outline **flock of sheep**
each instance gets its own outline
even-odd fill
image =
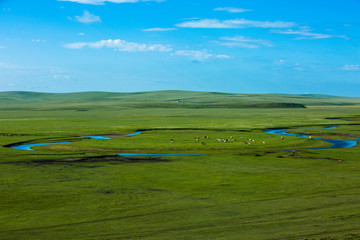
[[[226,143],[237,141],[237,139],[232,136],[228,137],[230,138],[221,139],[223,138],[217,138],[215,139],[217,142]],[[244,144],[252,144],[257,142],[253,139],[248,139],[245,141],[242,140]],[[195,141],[197,142],[201,142],[202,145],[206,145],[207,144],[204,140],[202,141],[199,140],[202,138],[198,137],[194,137]],[[210,137],[208,136],[204,136],[203,139],[210,139]],[[173,143],[174,141],[174,139],[170,139],[170,142]],[[261,143],[266,144],[266,142],[264,141]],[[182,140],[185,141],[189,141],[186,139]],[[285,138],[281,137],[282,140]],[[243,139],[243,137],[239,137],[242,139]]]

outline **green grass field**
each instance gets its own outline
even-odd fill
[[[304,150],[300,149],[329,146],[326,142],[287,136],[283,140],[278,136],[265,133],[264,129],[287,128],[291,132],[344,140],[360,138],[360,98],[352,98],[318,95],[237,94],[175,91],[162,91],[139,93],[111,93],[97,92],[58,94],[22,92],[0,92],[0,144],[1,190],[0,207],[0,239],[8,240],[17,239],[96,239],[100,240],[119,239],[303,239],[329,240],[360,239],[360,145],[346,149]],[[127,158],[115,155],[117,153],[179,153],[204,154],[200,156],[152,157]],[[64,142],[70,140],[70,144],[33,147],[35,151],[14,150],[5,146],[19,143]],[[113,135],[111,139],[99,140],[84,138],[93,135]],[[148,130],[140,135],[130,137],[125,135],[139,130]],[[230,139],[230,135],[237,140],[224,143],[215,139]],[[324,126],[339,126],[335,129],[323,129]],[[298,150],[291,152],[275,152],[280,150]],[[201,138],[198,143],[193,137]]]

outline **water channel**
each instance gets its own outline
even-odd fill
[[[349,148],[357,145],[357,142],[360,138],[353,140],[340,140],[320,138],[313,138],[309,135],[288,133],[286,129],[275,129],[273,130],[265,130],[266,133],[279,135],[292,136],[303,138],[319,140],[330,143],[332,145],[328,146],[319,148],[315,148],[305,149],[308,150],[332,149],[341,148]],[[127,157],[148,156],[157,157],[180,156],[199,156],[202,154],[145,154],[125,153],[117,154],[117,155]],[[66,144],[72,142],[56,142],[54,143],[45,143],[23,144],[19,145],[10,147],[10,148],[22,150],[34,151],[32,147],[45,145],[49,145]],[[83,137],[94,139],[102,140],[111,138],[108,138],[115,135],[105,135],[103,136],[85,136]],[[145,131],[138,131],[133,133],[125,135],[128,136],[134,136],[139,135]],[[336,126],[331,126],[322,128],[326,129],[333,129],[338,127]],[[291,150],[285,150],[288,151],[293,151]]]

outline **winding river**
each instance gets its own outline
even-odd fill
[[[39,143],[29,144],[25,144],[9,147],[15,149],[22,150],[35,151],[32,148],[32,147],[46,145],[54,145],[61,144],[72,143],[70,142],[57,142],[53,143]]]
[[[313,150],[328,149],[345,148],[349,148],[357,145],[357,141],[360,140],[360,138],[353,140],[337,140],[333,139],[315,138],[311,138],[313,139],[320,140],[326,142],[331,143],[331,145],[326,147],[305,149],[308,150]],[[302,138],[306,138],[308,139],[312,137],[310,135],[300,134],[296,134],[288,133],[287,134],[286,129],[277,129],[273,130],[265,130],[266,133],[274,134],[279,135],[293,136]],[[324,129],[329,129],[338,128],[335,126],[331,126],[333,127],[324,127]],[[293,150],[289,150],[287,151],[291,151]]]
[[[320,138],[312,138],[313,139],[320,140],[326,142],[331,143],[331,145],[326,147],[305,149],[308,150],[333,149],[340,148],[349,148],[357,145],[357,142],[360,138],[353,140],[340,140]],[[127,157],[147,156],[156,157],[182,156],[200,156],[203,154],[147,154],[125,153],[117,154],[117,155]],[[72,142],[56,142],[54,143],[43,143],[25,144],[14,146],[9,147],[11,148],[21,150],[34,151],[32,147],[45,145],[49,145],[66,144]],[[265,130],[266,133],[280,135],[293,136],[303,138],[307,138],[307,139],[311,138],[309,135],[299,134],[288,133],[286,129],[275,129],[273,130]],[[115,135],[106,135],[102,136],[84,136],[84,138],[99,139],[97,140],[111,139],[110,137]],[[134,136],[142,134],[145,131],[139,131],[132,133],[125,136]],[[338,127],[336,126],[331,126],[322,128],[326,129],[333,129]],[[291,150],[284,150],[287,151],[293,151]]]
[[[146,154],[126,153],[123,153],[119,154],[115,154],[117,155],[125,157],[137,157],[141,156],[158,157],[180,156],[200,156],[203,154]],[[35,151],[31,148],[37,146],[50,145],[54,145],[72,143],[70,142],[56,142],[52,143],[44,143],[24,144],[9,147],[11,148],[20,150]],[[84,138],[89,138],[93,139],[102,140],[111,139],[110,137],[116,135],[105,135],[103,136],[84,136]],[[130,134],[125,135],[127,136],[134,136],[139,135],[145,131],[138,131]]]

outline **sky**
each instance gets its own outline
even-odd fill
[[[360,0],[175,0],[0,0],[0,91],[72,92],[93,91],[132,92],[162,90],[182,90],[248,93],[324,94],[360,97]]]

